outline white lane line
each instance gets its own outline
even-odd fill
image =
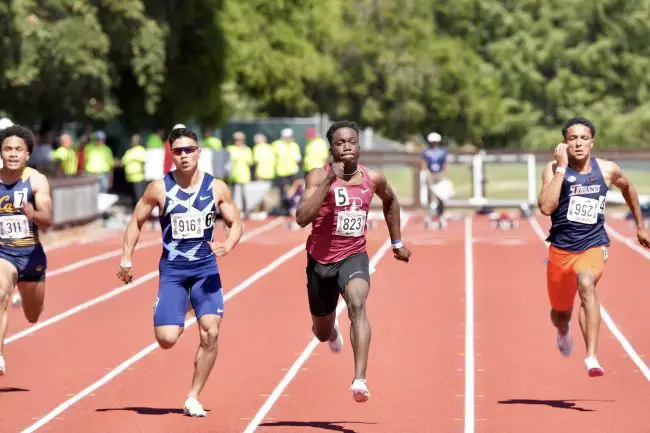
[[[152,343],[141,350],[131,357],[120,364],[100,379],[73,396],[61,404],[27,428],[21,433],[31,433],[42,427],[57,417],[63,412],[70,407],[87,396],[91,394],[129,368],[129,367],[149,354],[159,347],[157,343]],[[224,296],[224,302],[228,301],[237,295],[293,257],[304,251],[304,241],[300,244],[288,251],[229,291]],[[196,317],[192,317],[185,322],[186,329],[196,323]]]
[[[319,344],[319,340],[313,337],[299,356],[255,415],[244,431],[244,433],[253,433],[268,413],[287,387],[297,374]],[[374,273],[376,269],[376,265],[392,246],[389,238],[377,251],[370,260],[369,267],[370,274]],[[345,303],[340,301],[335,312],[337,317],[345,308]],[[409,217],[407,214],[402,221],[402,230],[408,222]]]
[[[465,304],[466,309],[465,313],[465,396],[464,433],[473,433],[475,426],[475,371],[474,338],[474,271],[472,217],[469,216],[465,218]]]
[[[650,381],[650,369],[636,351],[631,344],[619,329],[614,321],[601,302],[600,311],[602,320],[624,349],[628,355],[636,365],[648,381]],[[531,226],[539,238],[548,245],[550,244],[546,241],[546,237],[540,225],[534,217],[529,219]]]
[[[64,319],[123,293],[157,277],[160,272],[156,270],[148,273],[128,284],[119,287],[98,297],[94,298],[49,318],[30,327],[6,338],[4,343],[7,344],[27,336],[39,330],[56,323]],[[258,235],[268,231],[282,223],[282,219],[276,219],[243,235],[240,243],[243,243]]]

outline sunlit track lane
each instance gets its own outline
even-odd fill
[[[152,326],[152,308],[157,289],[158,278],[154,278],[136,289],[126,292],[65,319],[7,347],[8,375],[2,378],[2,388],[10,392],[1,392],[0,418],[4,431],[20,431],[64,401],[101,377],[109,370],[141,349],[154,341]],[[271,261],[273,257],[258,254],[260,244],[253,241],[284,235],[280,225],[241,244],[227,256],[220,260],[223,284],[226,289],[242,281]],[[269,255],[281,254],[283,247],[266,247]],[[111,267],[110,273],[103,271],[100,278],[117,280]],[[66,424],[57,419],[53,426],[70,432]],[[182,338],[194,346],[197,340],[188,333]],[[191,372],[191,361],[187,366]]]

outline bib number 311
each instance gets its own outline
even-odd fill
[[[9,216],[0,217],[0,237],[7,239],[22,239],[28,237],[30,234],[28,219],[25,215],[13,215]]]
[[[366,224],[366,212],[362,211],[339,211],[337,217],[336,235],[355,237],[362,236],[364,232]]]

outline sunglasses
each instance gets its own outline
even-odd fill
[[[174,148],[172,149],[172,153],[176,155],[182,155],[183,152],[187,153],[185,154],[190,154],[195,152],[198,148],[195,146],[191,146],[187,147],[182,147]]]

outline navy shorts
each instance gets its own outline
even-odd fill
[[[222,287],[219,272],[214,257],[197,263],[188,262],[176,263],[163,259],[159,264],[160,276],[160,281],[157,299],[154,304],[154,326],[175,325],[184,326],[185,318],[188,308],[188,302],[191,304],[197,319],[206,314],[212,314],[223,316],[224,306]]]
[[[47,258],[41,243],[35,245],[31,251],[21,251],[20,249],[7,247],[0,249],[0,258],[7,260],[17,269],[18,277],[18,282],[40,282],[45,280],[47,265]]]

